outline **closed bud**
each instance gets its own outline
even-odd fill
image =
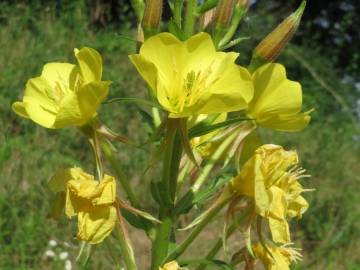
[[[153,34],[155,33],[159,25],[161,18],[162,12],[163,0],[147,0],[145,4],[145,9],[143,18],[142,25],[144,29],[144,32],[149,32]]]
[[[218,26],[223,27],[227,27],[231,19],[233,12],[235,1],[233,0],[220,0],[218,5],[217,8],[216,22]]]
[[[249,0],[238,0],[237,2],[237,6],[242,8],[246,10],[248,9],[249,5]]]
[[[306,0],[303,0],[299,8],[282,22],[269,34],[262,40],[254,50],[253,55],[252,64],[257,63],[264,63],[273,62],[279,55],[285,46],[289,41],[297,30],[301,20],[302,15],[306,5]]]

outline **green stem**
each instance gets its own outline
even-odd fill
[[[226,33],[219,43],[219,45],[218,47],[220,48],[227,44],[231,40],[235,33],[242,18],[243,18],[247,11],[247,8],[236,6],[234,11],[232,20],[227,32]]]
[[[152,259],[151,270],[158,270],[161,265],[168,254],[169,247],[171,240],[171,235],[173,232],[173,225],[174,219],[173,214],[179,170],[182,148],[179,131],[179,119],[168,119],[167,122],[165,138],[165,149],[163,162],[162,189],[160,190],[163,200],[160,206],[160,218],[162,222],[157,229],[155,240],[153,241],[152,254]]]
[[[188,38],[193,34],[196,17],[195,13],[197,5],[197,0],[187,0],[186,11],[185,15],[184,32],[187,38]]]
[[[206,2],[201,5],[196,9],[196,13],[198,14],[202,14],[209,10],[213,8],[218,4],[219,0],[207,0]]]
[[[118,210],[119,222],[119,226],[114,226],[117,228],[115,228],[118,238],[122,257],[123,257],[127,270],[137,270],[137,266],[136,265],[134,256],[133,251],[131,247],[130,242],[126,233],[125,229],[125,225],[121,216],[120,210]]]
[[[182,12],[183,0],[175,0],[173,13],[173,17],[176,24],[181,28],[182,18]]]
[[[191,189],[194,193],[198,191],[206,179],[213,168],[220,158],[236,137],[239,134],[235,131],[227,137],[220,145],[212,156],[209,161],[206,165],[202,170]]]
[[[177,259],[180,255],[182,255],[185,251],[193,242],[206,226],[216,215],[227,203],[227,202],[233,197],[229,196],[219,201],[206,215],[195,228],[183,242],[174,250],[172,252],[166,259],[166,261],[169,261]]]
[[[128,180],[125,174],[122,169],[119,165],[115,158],[112,150],[110,146],[105,142],[103,142],[101,146],[105,155],[110,162],[111,165],[120,183],[126,194],[128,199],[133,206],[140,209],[140,204],[136,197]]]
[[[137,17],[138,22],[140,23],[142,21],[144,10],[145,5],[143,0],[131,0],[130,2],[132,7],[134,10]]]
[[[162,264],[165,257],[167,256],[170,242],[170,236],[172,231],[173,223],[172,218],[170,217],[166,217],[162,219],[162,223],[158,229],[156,235],[155,241],[153,242],[152,251],[152,260],[151,269],[154,270],[158,270],[159,268]]]

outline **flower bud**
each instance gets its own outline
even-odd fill
[[[227,27],[231,19],[234,7],[235,1],[233,0],[220,0],[218,5],[216,9],[217,11],[216,20],[216,24],[220,27]]]
[[[246,10],[248,9],[249,5],[249,0],[238,0],[237,2],[237,6],[238,6]]]
[[[299,8],[278,25],[275,29],[262,40],[255,49],[253,53],[252,63],[265,63],[272,62],[278,57],[282,50],[292,37],[297,30],[300,23],[301,18],[306,5],[306,0],[303,0]]]
[[[145,5],[145,9],[142,23],[143,27],[145,33],[150,33],[150,35],[154,34],[156,31],[159,25],[161,18],[162,12],[163,0],[147,0]]]
[[[200,21],[200,25],[202,29],[206,29],[207,27],[211,26],[216,16],[216,8],[214,8],[207,11],[201,16]]]

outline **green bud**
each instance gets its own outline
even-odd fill
[[[258,67],[262,64],[272,62],[278,58],[283,49],[298,29],[301,19],[303,13],[306,5],[306,0],[303,1],[297,10],[289,16],[283,21],[269,34],[258,44],[253,53],[252,62],[250,66],[254,66]]]
[[[163,1],[164,0],[147,0],[145,4],[145,8],[144,13],[142,24],[145,35],[145,37],[148,37],[156,33],[161,20]]]

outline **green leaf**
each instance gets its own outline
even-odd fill
[[[229,264],[221,260],[214,259],[210,260],[206,259],[182,259],[184,260],[179,260],[179,263],[181,267],[187,266],[191,264],[209,265],[214,266],[220,269],[229,270],[235,270],[235,268]]]
[[[179,215],[182,214],[189,212],[193,206],[199,204],[203,202],[209,198],[224,186],[231,180],[231,177],[227,177],[224,175],[215,180],[212,184],[205,189],[197,192],[195,195],[193,191],[188,192],[180,199],[175,208],[175,213]]]
[[[219,50],[222,51],[237,45],[243,41],[248,40],[251,38],[249,37],[239,37],[241,38],[237,38],[220,47]]]
[[[162,109],[162,108],[158,103],[144,99],[138,98],[115,98],[108,100],[102,103],[105,104],[109,104],[117,102],[126,103],[130,103],[146,105],[157,108]]]
[[[189,139],[200,136],[205,135],[215,130],[229,126],[240,122],[245,121],[253,120],[254,119],[243,117],[238,117],[236,118],[230,119],[223,122],[218,123],[214,124],[209,124],[205,121],[206,122],[201,122],[189,129],[188,135]]]
[[[171,19],[168,24],[168,26],[169,32],[176,36],[176,37],[182,41],[186,40],[186,36],[185,34],[173,19]]]
[[[188,136],[187,121],[185,118],[184,120],[180,120],[180,125],[179,129],[180,133],[180,138],[185,152],[191,161],[198,167],[199,167],[199,164],[197,162],[193,152],[192,149],[190,142],[190,138]]]
[[[123,216],[127,221],[128,222],[134,227],[138,229],[141,229],[146,231],[146,229],[143,222],[142,223],[141,218],[130,212],[124,209],[121,209],[121,212]]]
[[[154,200],[161,206],[163,206],[164,205],[162,201],[159,189],[159,183],[153,182],[150,183],[150,188],[151,194]]]

